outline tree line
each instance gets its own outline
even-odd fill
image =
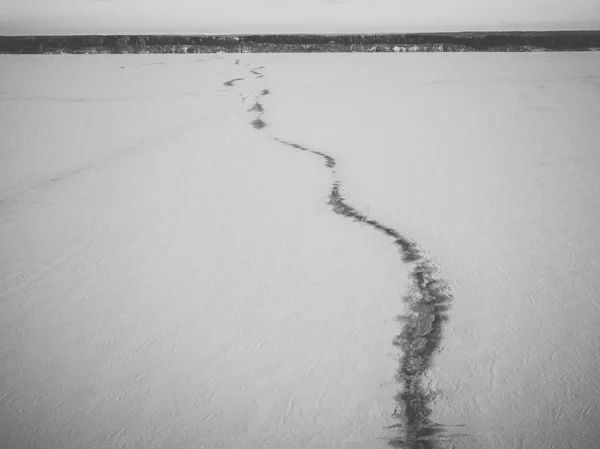
[[[300,34],[195,36],[183,35],[92,35],[70,36],[0,36],[0,53],[35,54],[60,52],[71,53],[105,52],[112,53],[170,53],[185,48],[185,52],[237,52],[241,51],[258,52],[269,52],[360,51],[389,51],[394,47],[404,47],[415,46],[432,51],[518,51],[536,49],[542,49],[554,51],[564,51],[600,49],[600,31],[565,31],[561,32],[498,32],[398,34],[318,35]]]

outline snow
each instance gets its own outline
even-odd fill
[[[340,161],[339,170],[349,202],[416,240],[439,264],[454,296],[449,322],[445,325],[443,347],[425,381],[434,393],[432,422],[448,426],[444,431],[458,447],[490,448],[521,447],[595,447],[600,438],[598,429],[600,386],[596,374],[600,368],[597,350],[600,344],[598,295],[600,288],[599,194],[600,164],[598,157],[600,102],[600,56],[596,53],[529,54],[308,56],[283,56],[273,63],[261,58],[256,62],[267,66],[273,94],[265,99],[265,120],[288,139],[326,152]]]
[[[288,151],[247,124],[253,117],[235,90],[222,84],[248,70],[217,58],[196,64],[193,58],[139,57],[4,58],[2,122],[1,285],[0,322],[2,398],[1,446],[13,448],[52,447],[348,447],[383,446],[381,424],[392,422],[396,354],[390,342],[399,329],[393,317],[401,311],[400,296],[407,273],[393,247],[380,237],[331,213],[324,201],[331,182],[329,172],[318,160]],[[162,65],[143,65],[153,61],[167,61]]]
[[[14,448],[188,447],[209,448],[261,447],[374,448],[426,436],[426,447],[594,447],[598,434],[598,308],[600,244],[593,230],[600,228],[597,144],[600,134],[595,118],[600,116],[600,56],[596,53],[544,53],[536,54],[402,54],[2,56],[0,86],[0,446]],[[395,317],[407,313],[408,280],[415,269],[376,226],[335,214],[327,203],[334,181],[339,181],[344,198],[357,212],[412,239],[440,270],[438,276],[449,283],[454,300],[433,365],[419,380],[429,399],[427,420],[402,428],[402,404],[393,399],[402,386],[394,381],[402,353],[392,342],[402,329]],[[325,155],[336,161],[329,169]]]

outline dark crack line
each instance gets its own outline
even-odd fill
[[[223,84],[228,87],[233,87],[235,82],[244,80],[244,78],[236,78],[238,79],[234,79],[224,82]]]
[[[261,73],[257,71],[266,67],[262,66],[250,70],[251,73],[255,75],[255,78],[261,78],[265,76]]]
[[[257,98],[254,104],[247,112],[258,112],[258,116],[252,121],[249,123],[256,129],[261,129],[266,128],[267,124],[262,118],[265,112],[264,108]],[[270,91],[264,88],[258,96],[261,97],[270,94]],[[262,66],[251,70],[252,73],[258,74],[259,73],[254,71],[266,67]],[[259,74],[261,78],[264,75]]]
[[[433,444],[438,439],[437,435],[442,432],[442,427],[433,424],[430,419],[432,402],[434,395],[424,383],[426,372],[432,367],[434,355],[438,352],[442,338],[443,324],[448,321],[448,312],[452,298],[448,284],[439,277],[438,271],[432,261],[425,257],[414,242],[394,229],[364,215],[355,208],[343,197],[341,184],[337,177],[336,170],[337,162],[332,156],[297,144],[274,138],[278,142],[296,149],[314,154],[320,157],[331,171],[333,182],[327,203],[335,213],[372,227],[392,240],[392,244],[396,246],[404,262],[413,263],[413,269],[409,277],[410,285],[403,299],[408,308],[408,312],[396,318],[403,324],[402,332],[394,338],[393,344],[401,349],[402,354],[397,372],[397,379],[404,389],[394,397],[398,405],[393,415],[400,420],[402,424],[395,426],[403,435],[390,441],[390,445],[403,448],[407,443],[429,441]]]
[[[333,181],[327,203],[335,213],[373,228],[391,240],[392,244],[396,247],[404,262],[413,265],[409,277],[409,285],[403,299],[407,312],[396,318],[403,325],[400,333],[391,342],[402,351],[396,378],[403,388],[394,398],[397,404],[392,416],[398,419],[400,423],[390,427],[396,429],[400,435],[388,440],[391,447],[435,449],[438,441],[448,441],[448,436],[442,435],[446,427],[433,423],[430,418],[436,393],[430,391],[425,382],[427,371],[432,367],[434,358],[440,348],[443,335],[444,324],[449,320],[448,314],[453,297],[448,284],[441,276],[433,261],[425,256],[414,241],[392,228],[365,215],[352,206],[343,196],[341,183],[338,179],[336,171],[337,161],[328,154],[274,137],[278,143],[319,156],[330,171]],[[261,119],[265,113],[263,105],[257,100],[249,111],[258,112],[258,117],[250,124],[257,129],[262,129],[268,125]],[[269,95],[271,91],[264,89],[259,96]]]
[[[257,118],[251,122],[251,125],[256,129],[261,129],[266,127],[267,125],[261,118]]]
[[[261,129],[267,126],[267,124],[262,118],[264,114],[265,113],[264,108],[261,103],[257,100],[253,106],[247,111],[250,112],[257,112],[259,113],[256,119],[249,123],[256,129]]]
[[[264,113],[264,109],[262,105],[257,101],[248,111],[249,112],[255,112]]]

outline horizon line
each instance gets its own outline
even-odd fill
[[[510,30],[473,30],[451,31],[412,31],[404,32],[400,31],[386,32],[379,31],[375,32],[288,32],[224,33],[206,32],[208,33],[171,33],[167,32],[155,33],[110,33],[106,34],[102,33],[78,33],[58,34],[54,33],[34,34],[14,34],[12,33],[4,34],[0,31],[0,37],[59,37],[82,36],[187,36],[191,37],[214,36],[312,36],[346,36],[369,35],[411,35],[434,34],[497,34],[502,33],[506,34],[523,33],[596,33],[600,32],[600,29],[559,29],[537,30],[528,29]]]

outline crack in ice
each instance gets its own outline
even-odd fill
[[[444,325],[448,320],[448,312],[452,298],[447,282],[442,279],[435,264],[420,251],[416,243],[393,228],[372,219],[351,205],[342,195],[342,183],[338,180],[336,171],[337,161],[330,155],[298,144],[273,137],[274,140],[284,145],[319,156],[330,171],[333,181],[327,202],[335,214],[341,215],[371,227],[388,237],[401,255],[403,261],[412,265],[407,292],[402,299],[408,310],[405,314],[397,317],[398,321],[402,323],[402,331],[391,342],[402,351],[396,378],[403,388],[395,397],[397,404],[393,414],[401,423],[390,427],[396,429],[401,435],[388,440],[391,447],[416,447],[430,449],[435,449],[438,441],[447,440],[441,434],[445,427],[434,423],[430,419],[432,403],[435,397],[426,384],[427,374],[433,363],[433,359],[440,347]],[[258,99],[249,111],[258,112],[258,117],[250,124],[258,130],[268,126],[262,119],[265,109]],[[260,96],[270,94],[269,90],[263,89]]]

